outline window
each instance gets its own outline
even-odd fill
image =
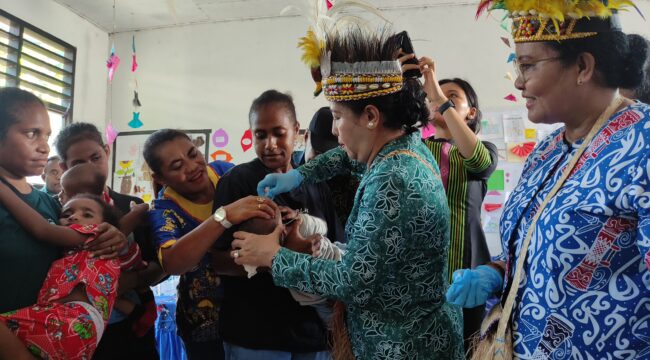
[[[52,131],[51,143],[61,129],[71,118],[64,115],[72,113],[74,86],[74,75],[76,52],[76,48],[69,44],[9,14],[0,9],[0,87],[17,87],[32,92],[44,101],[47,107],[50,118]],[[27,179],[32,183],[43,184],[41,177],[31,177]],[[51,155],[56,155],[55,150],[51,148]]]

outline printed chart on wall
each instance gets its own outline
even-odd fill
[[[151,171],[144,160],[142,153],[144,144],[147,137],[155,131],[136,131],[134,132],[120,132],[116,138],[113,147],[113,171],[111,181],[111,187],[116,191],[120,193],[138,197],[149,204],[154,198],[153,184],[151,175]],[[208,141],[205,140],[210,136],[211,130],[183,130],[192,140],[208,161]]]
[[[491,254],[497,255],[501,252],[499,232],[499,223],[505,202],[518,183],[526,160],[533,151],[537,143],[559,127],[559,125],[542,125],[534,124],[528,120],[526,110],[503,111],[485,112],[481,124],[480,139],[494,144],[498,151],[498,166],[489,179],[487,186],[487,193],[483,203],[481,220]]]

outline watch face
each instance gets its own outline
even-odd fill
[[[223,221],[225,219],[226,215],[225,209],[222,207],[220,207],[215,213],[215,220],[217,220],[219,222]]]

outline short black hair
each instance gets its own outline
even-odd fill
[[[102,210],[103,221],[112,225],[119,228],[119,221],[122,215],[116,208],[110,205],[100,197],[96,195],[87,193],[83,193],[74,196],[67,202],[77,199],[87,199],[91,200],[95,202],[99,205]]]
[[[252,124],[253,118],[263,107],[273,104],[280,104],[284,106],[289,111],[292,122],[295,125],[297,122],[297,117],[295,107],[292,96],[286,93],[283,93],[273,89],[265,91],[259,96],[255,99],[251,105],[249,112],[249,124],[253,125]]]
[[[77,195],[68,193],[73,189],[69,189],[71,181],[77,187],[76,191],[80,193],[85,192],[95,195],[101,195],[105,188],[106,178],[94,165],[87,163],[83,163],[73,166],[64,172],[61,178],[61,185],[64,191],[66,191],[68,196],[72,196]],[[91,171],[91,176],[89,177],[83,176],[84,171]]]
[[[612,88],[623,88],[630,89],[635,88],[643,81],[644,67],[647,56],[648,43],[642,36],[634,34],[626,34],[620,31],[613,31],[609,32],[602,32],[587,38],[562,41],[550,41],[546,43],[549,47],[558,52],[562,63],[566,65],[574,64],[581,53],[589,53],[595,58],[595,69],[605,87]]]
[[[143,155],[145,161],[153,173],[160,173],[161,169],[162,161],[157,155],[158,148],[163,144],[174,140],[178,138],[184,138],[191,141],[190,137],[183,131],[172,129],[161,129],[151,134],[146,140],[144,144]]]
[[[38,104],[45,107],[44,102],[34,94],[22,89],[11,87],[6,87],[4,88],[0,88],[0,140],[4,140],[9,130],[9,128],[20,121],[19,114],[20,110],[26,107],[34,104]]]
[[[59,133],[54,141],[54,145],[58,154],[63,162],[67,162],[67,152],[72,145],[80,141],[87,140],[92,140],[101,146],[105,146],[101,133],[94,124],[79,122],[77,123],[73,123],[63,128]]]
[[[474,118],[465,122],[471,130],[476,134],[480,133],[481,127],[482,113],[479,107],[478,97],[474,89],[468,81],[458,78],[453,78],[451,79],[443,79],[439,81],[439,85],[443,85],[447,83],[453,83],[459,86],[464,92],[468,102],[469,108],[473,107],[476,108],[476,114]]]

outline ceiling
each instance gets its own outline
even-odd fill
[[[123,32],[195,24],[259,19],[286,16],[299,16],[298,7],[303,7],[306,1],[302,0],[53,0],[109,33]],[[478,0],[471,1],[451,0],[369,0],[382,10],[408,8],[413,8],[475,4]],[[115,21],[113,21],[113,5],[115,1]]]

